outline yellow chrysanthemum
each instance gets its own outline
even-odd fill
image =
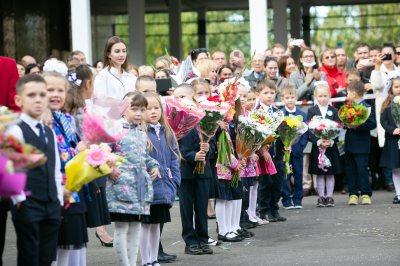
[[[102,172],[105,173],[110,171],[111,170],[109,166],[106,164],[104,164],[99,167]]]
[[[354,115],[355,114],[355,110],[352,108],[350,108],[349,111],[350,114]]]

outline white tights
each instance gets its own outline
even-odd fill
[[[158,253],[160,237],[160,224],[143,224],[142,222],[141,226],[140,237],[140,250],[142,262],[142,264],[140,265],[144,265],[148,263],[152,263],[158,260]],[[156,266],[161,266],[158,264],[153,264]]]
[[[240,221],[242,204],[242,200],[241,199],[239,200],[233,200],[232,203],[232,212],[231,227],[231,231],[235,232],[240,229]]]
[[[114,241],[114,252],[118,261],[118,266],[135,266],[137,259],[139,244],[139,239],[141,226],[141,222],[115,222]]]
[[[258,181],[254,181],[254,186],[252,186],[250,187],[249,196],[249,207],[247,210],[248,216],[249,214],[250,219],[256,216],[256,212],[257,196],[258,185]]]
[[[69,250],[61,249],[57,248],[57,260],[52,262],[51,266],[86,266],[86,247],[84,247],[80,249],[73,249],[73,245],[71,245]]]

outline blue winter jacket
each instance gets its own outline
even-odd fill
[[[169,204],[172,208],[177,189],[180,185],[181,181],[181,176],[179,168],[178,151],[172,133],[170,136],[170,143],[174,152],[171,151],[166,141],[165,130],[165,126],[162,125],[160,129],[159,138],[154,128],[149,124],[147,125],[148,131],[148,136],[154,147],[149,154],[150,156],[158,161],[160,165],[159,169],[161,178],[157,177],[153,182],[154,198],[151,205],[162,204]]]

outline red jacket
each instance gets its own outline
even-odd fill
[[[340,87],[343,87],[347,88],[346,77],[346,72],[339,69],[335,66],[334,68],[329,68],[325,66],[323,66],[319,69],[326,74],[326,81],[328,82],[332,96],[332,98],[337,97],[337,94],[336,89]]]
[[[19,79],[19,76],[15,60],[5,57],[0,56],[0,96],[1,94],[0,101],[0,106],[6,106],[10,109],[14,111],[20,111],[20,109],[15,103],[14,98],[16,94],[16,84]]]

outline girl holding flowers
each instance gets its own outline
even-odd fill
[[[118,265],[123,266],[136,265],[137,256],[139,245],[139,237],[142,221],[149,221],[150,209],[150,204],[153,200],[153,188],[152,181],[156,178],[159,173],[159,163],[149,155],[146,132],[142,128],[142,118],[145,114],[148,103],[145,97],[139,92],[131,92],[124,96],[129,98],[131,104],[124,114],[124,128],[130,129],[128,133],[113,145],[112,149],[116,155],[127,157],[127,161],[121,165],[119,169],[114,169],[107,180],[107,198],[111,221],[115,222],[114,238],[116,243],[113,248],[118,261]]]
[[[400,155],[399,137],[400,133],[400,72],[396,71],[389,72],[387,85],[383,95],[388,95],[382,104],[381,111],[380,122],[385,132],[385,141],[380,162],[380,166],[390,168],[392,169],[393,182],[396,190],[396,196],[393,201],[393,204],[400,204],[400,163],[399,159]]]
[[[166,118],[162,106],[161,98],[155,93],[146,93],[145,97],[148,103],[144,119],[146,123],[143,127],[148,136],[148,148],[150,152],[150,156],[156,160],[160,166],[160,176],[152,181],[153,186],[154,196],[153,202],[151,203],[149,216],[142,216],[142,222],[140,236],[140,249],[142,261],[141,265],[154,265],[159,266],[159,262],[157,261],[160,237],[160,223],[164,223],[171,222],[170,212],[169,210],[173,205],[177,189],[180,185],[181,181],[179,166],[180,158],[180,154],[176,138]]]
[[[310,160],[308,172],[311,174],[317,175],[317,186],[319,197],[317,204],[318,207],[334,207],[334,201],[332,197],[335,183],[334,175],[339,174],[342,172],[341,160],[337,145],[338,139],[328,140],[319,139],[311,133],[308,139],[313,143],[310,156]],[[340,123],[341,121],[338,116],[338,111],[339,110],[328,104],[331,97],[331,92],[328,84],[318,84],[315,88],[315,94],[314,96],[317,101],[317,105],[309,109],[307,115],[307,120],[311,121],[314,116],[319,116],[324,119],[328,119]],[[322,160],[323,152],[325,150],[325,155],[330,161],[332,166],[329,167],[323,170],[320,166],[319,161]],[[327,192],[327,196],[325,199],[325,186]]]
[[[69,208],[61,210],[63,218],[58,235],[57,261],[52,262],[52,266],[64,266],[73,265],[82,266],[86,265],[86,244],[88,241],[88,235],[85,215],[86,211],[85,196],[88,196],[87,185],[78,192],[74,192],[68,202],[63,205]],[[67,162],[80,152],[85,150],[86,146],[82,142],[78,142],[74,129],[71,115],[62,112],[66,98],[67,90],[69,86],[68,82],[64,76],[52,70],[49,70],[42,75],[46,82],[47,86],[47,96],[49,100],[49,106],[51,110],[53,128],[56,134],[61,163],[61,170],[63,177],[63,186],[66,182],[65,167]],[[65,71],[67,70],[65,65]]]

